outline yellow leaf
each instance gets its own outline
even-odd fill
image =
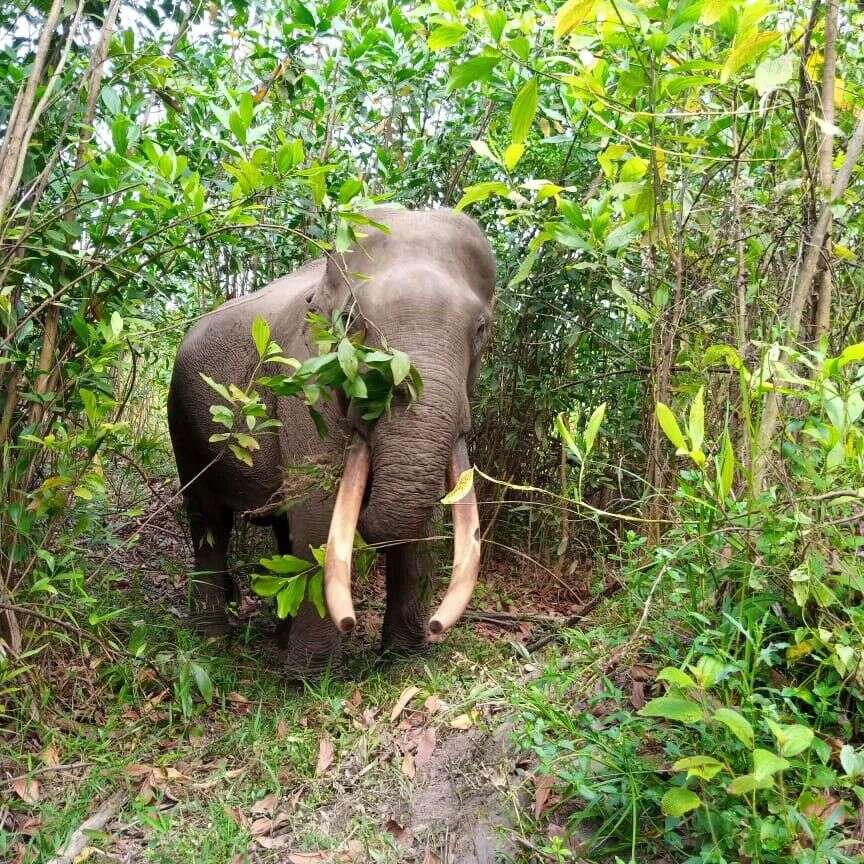
[[[395,722],[408,704],[420,691],[419,687],[412,685],[403,690],[391,711],[390,718],[391,722]]]
[[[840,244],[834,243],[832,246],[832,251],[836,257],[846,260],[854,261],[856,256],[849,248]]]
[[[809,57],[805,65],[805,69],[809,78],[814,82],[818,82],[821,81],[821,71],[824,61],[823,55],[819,52],[813,52]]]
[[[514,168],[521,158],[524,152],[525,148],[524,144],[514,142],[509,145],[504,152],[503,159],[504,164],[508,171]]]
[[[554,38],[559,39],[567,34],[586,20],[594,10],[597,0],[568,0],[557,12],[554,33]]]
[[[706,26],[710,26],[714,24],[723,16],[730,5],[729,0],[705,0],[700,18],[700,22]]]
[[[475,724],[477,715],[475,710],[471,712],[462,714],[453,719],[450,723],[451,728],[452,728],[464,731],[470,729]]]
[[[441,504],[448,505],[458,502],[468,494],[473,487],[473,466],[461,473],[454,487],[441,500]]]
[[[749,36],[733,47],[726,60],[721,71],[720,77],[721,83],[726,83],[736,72],[756,59],[768,49],[768,47],[780,38],[780,34],[776,31],[765,31]]]

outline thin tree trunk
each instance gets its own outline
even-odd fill
[[[797,340],[800,331],[803,313],[807,300],[810,295],[821,257],[822,249],[831,220],[831,206],[843,196],[849,184],[854,169],[864,147],[864,113],[861,114],[847,148],[844,163],[837,173],[815,225],[793,288],[786,320],[786,333],[790,344]],[[764,488],[768,464],[768,456],[776,434],[780,404],[776,391],[770,391],[765,398],[759,432],[758,447],[756,459],[754,484],[758,492]]]
[[[832,179],[833,145],[834,137],[830,130],[834,123],[835,115],[836,44],[838,21],[838,0],[826,0],[826,10],[824,44],[824,60],[821,92],[822,112],[826,127],[820,143],[818,170],[818,179],[824,195],[830,187]],[[830,212],[822,249],[824,257],[819,275],[814,326],[814,338],[817,342],[829,333],[833,287],[830,262],[831,252],[831,221]]]
[[[24,157],[33,129],[33,108],[38,87],[41,83],[53,36],[59,22],[64,0],[53,0],[52,4],[41,31],[29,78],[16,99],[7,129],[6,136],[0,149],[0,226],[2,226],[8,205],[17,192],[24,163]]]

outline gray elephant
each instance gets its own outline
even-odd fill
[[[454,562],[450,584],[437,613],[427,619],[432,579],[432,559],[427,541],[437,500],[469,465],[466,444],[471,422],[469,401],[492,320],[495,262],[487,239],[472,219],[449,210],[418,211],[377,209],[368,214],[390,231],[364,227],[360,243],[343,254],[316,260],[247,297],[231,301],[198,321],[185,338],[177,354],[168,401],[169,426],[193,538],[196,570],[190,594],[193,620],[204,633],[219,634],[226,631],[226,556],[234,514],[269,512],[279,551],[311,559],[310,548],[326,543],[325,596],[329,617],[323,619],[307,600],[284,632],[287,672],[293,677],[314,676],[339,659],[342,632],[350,631],[355,621],[350,585],[351,547],[356,527],[367,544],[383,544],[386,561],[386,604],[381,648],[400,653],[424,650],[430,634],[441,633],[463,614],[476,581],[479,562],[479,523],[473,490],[453,506]],[[202,373],[223,384],[247,385],[258,360],[250,335],[253,319],[263,315],[284,354],[302,361],[316,353],[306,320],[310,310],[328,317],[339,309],[366,326],[366,344],[406,351],[424,381],[423,396],[410,405],[397,393],[392,412],[370,426],[344,400],[336,399],[322,409],[330,433],[322,440],[304,403],[296,397],[264,397],[270,414],[283,423],[275,435],[262,436],[250,468],[208,441],[215,430],[209,407],[220,400],[202,379]],[[275,508],[283,495],[283,476],[290,467],[323,462],[344,466],[337,492],[320,490],[307,495],[284,513]]]

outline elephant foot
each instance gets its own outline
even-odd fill
[[[283,672],[286,680],[294,682],[316,682],[325,676],[328,672],[333,673],[338,669],[341,659],[341,652],[336,652],[325,654],[311,654],[307,652],[289,649],[284,653]]]
[[[219,609],[207,608],[200,608],[190,611],[190,623],[193,629],[201,636],[206,638],[223,637],[229,634],[231,628],[227,614],[224,608]]]
[[[432,645],[426,640],[425,633],[416,633],[396,635],[392,634],[385,634],[382,638],[380,649],[380,655],[382,659],[402,659],[408,657],[429,654]]]

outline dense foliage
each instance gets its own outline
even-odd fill
[[[474,459],[483,473],[485,539],[539,560],[554,585],[574,586],[587,561],[622,586],[632,615],[625,647],[653,669],[652,698],[627,710],[613,682],[593,701],[615,700],[613,712],[580,715],[568,700],[567,666],[519,693],[520,741],[553,777],[567,830],[593,833],[583,853],[593,860],[848,861],[860,850],[856,826],[864,801],[859,701],[864,697],[861,537],[864,472],[862,333],[864,13],[856,2],[771,3],[767,0],[633,0],[369,2],[43,2],[0,9],[0,554],[0,684],[5,717],[21,717],[49,698],[37,684],[41,659],[67,641],[151,661],[137,629],[127,628],[111,581],[120,577],[114,555],[139,537],[148,479],[172,476],[162,411],[173,352],[190,322],[225,300],[247,293],[323,251],[345,249],[369,221],[365,208],[384,201],[411,207],[456,206],[479,220],[500,262],[496,328],[476,397]],[[339,332],[304,378],[265,381],[271,387],[340,387],[378,417],[410,369],[410,358],[372,355]],[[206,669],[179,651],[166,660],[185,720],[214,695]],[[255,393],[230,394],[219,418],[237,458],[252,459],[255,439],[234,426],[234,411],[256,418]],[[364,376],[346,376],[341,351],[379,376],[380,389],[369,395]],[[548,860],[572,860],[576,853],[558,835],[541,847]],[[263,591],[283,592],[282,613],[295,606],[279,570]],[[174,489],[146,521],[178,505]],[[592,650],[574,633],[573,651]],[[263,358],[270,335],[256,334]]]

